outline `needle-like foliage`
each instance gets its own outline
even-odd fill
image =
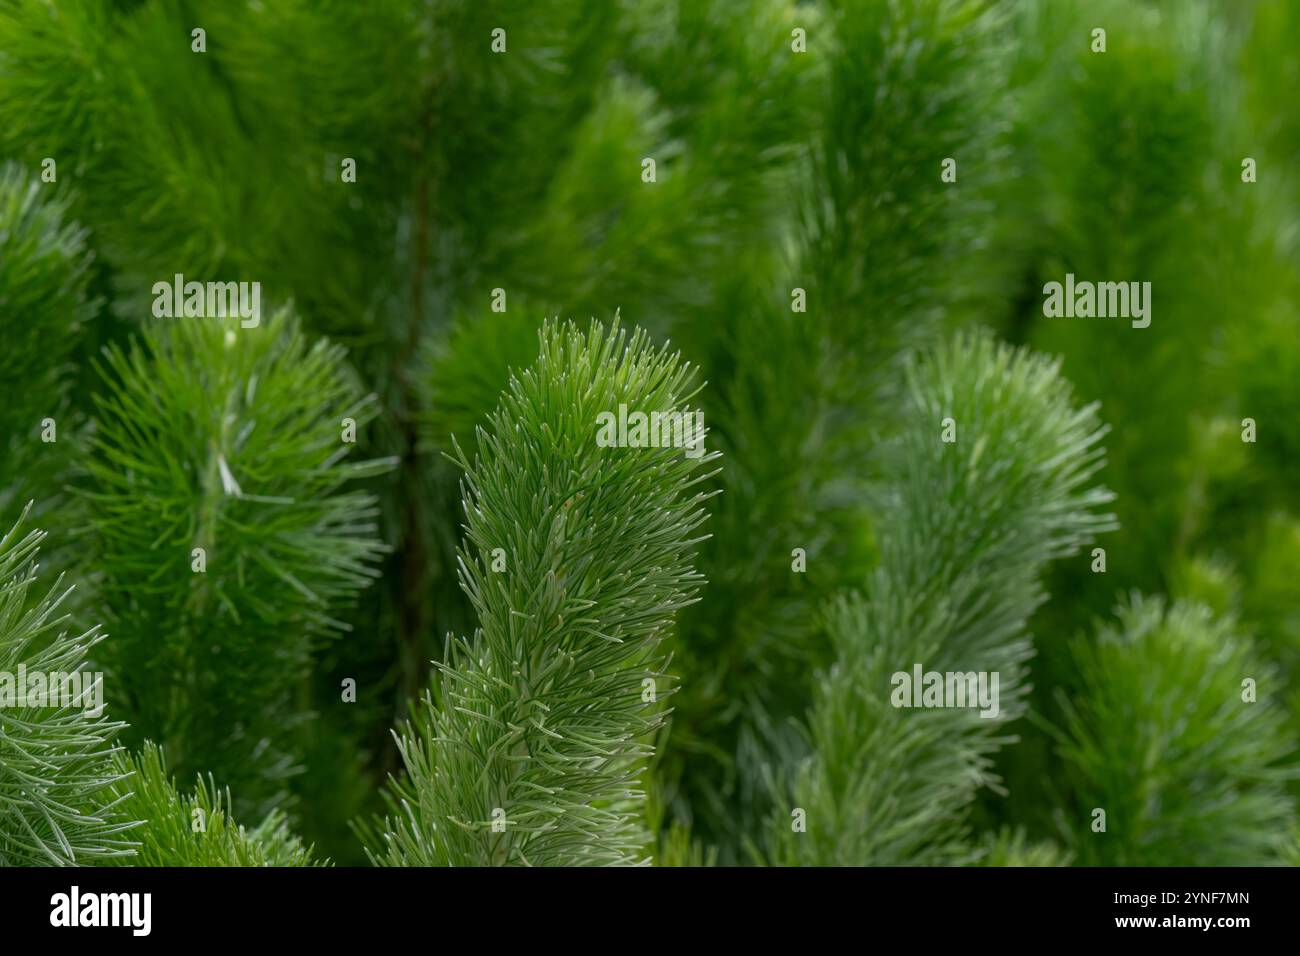
[[[132,740],[156,739],[181,778],[212,771],[260,818],[279,797],[299,755],[295,733],[309,715],[299,703],[311,675],[313,648],[345,627],[337,615],[373,577],[382,546],[375,535],[373,496],[349,488],[350,482],[382,472],[388,462],[350,462],[351,438],[376,412],[348,371],[340,347],[306,338],[291,315],[281,312],[252,329],[215,319],[180,319],[150,327],[131,347],[107,349],[104,362],[107,390],[96,398],[97,417],[84,494],[94,519],[90,530],[102,598],[115,632],[100,654],[113,675],[109,700],[132,725]]]
[[[95,701],[31,700],[27,693],[36,674],[45,687],[52,676],[86,671],[87,651],[103,637],[97,628],[76,634],[61,607],[70,590],[58,581],[48,593],[40,594],[36,560],[43,533],[35,530],[22,535],[17,524],[0,539],[0,866],[40,866],[90,864],[129,854],[131,820],[119,808],[120,771],[112,764],[120,725],[101,713],[90,717]]]
[[[1255,866],[1279,863],[1291,845],[1297,810],[1284,782],[1297,776],[1296,743],[1287,726],[1283,687],[1275,669],[1262,663],[1233,620],[1213,616],[1206,607],[1134,596],[1119,608],[1117,622],[1105,624],[1095,638],[1077,640],[1073,647],[1079,678],[1074,694],[1061,691],[1063,716],[1060,746],[1067,772],[1060,788],[1061,826],[1080,864],[1096,866]]]
[[[32,496],[42,504],[54,493],[49,479],[65,461],[60,453],[72,435],[72,421],[64,415],[72,370],[72,357],[83,328],[95,309],[86,296],[90,256],[85,244],[85,231],[66,218],[67,202],[41,190],[49,188],[16,165],[0,165],[0,359],[0,382],[6,385],[0,408],[0,520],[7,528]],[[58,443],[60,426],[64,443]]]
[[[464,471],[465,538],[460,551],[460,581],[479,618],[474,637],[457,641],[414,722],[399,738],[407,775],[391,785],[389,816],[369,839],[374,862],[393,865],[627,864],[644,859],[643,793],[637,782],[663,716],[664,659],[656,650],[679,609],[693,600],[702,578],[690,566],[708,495],[696,489],[713,454],[668,447],[601,447],[597,428],[601,414],[690,412],[693,371],[675,355],[649,347],[646,336],[593,325],[585,335],[572,325],[544,328],[537,362],[512,380],[497,410],[477,436],[477,453],[458,459]]]
[[[313,866],[311,850],[289,831],[283,815],[275,810],[256,827],[249,829],[232,821],[230,792],[219,789],[211,777],[198,776],[193,794],[180,793],[166,770],[162,751],[147,741],[139,754],[116,753],[112,762],[119,777],[112,790],[120,797],[122,812],[130,819],[144,821],[128,834],[135,845],[133,856],[112,858],[112,865],[167,867],[231,866]]]
[[[827,629],[838,659],[817,685],[806,731],[812,753],[794,768],[769,828],[769,858],[775,862],[848,865],[960,862],[970,853],[962,841],[966,812],[978,788],[996,783],[989,757],[1003,742],[997,731],[1023,709],[1025,664],[1033,651],[1025,623],[1045,597],[1038,578],[1046,562],[1071,554],[1110,523],[1099,510],[1111,497],[1092,482],[1104,459],[1095,407],[1076,407],[1055,362],[995,343],[988,335],[964,335],[909,368],[905,424],[895,446],[887,450],[887,479],[879,527],[881,559],[862,592],[837,600],[827,614]],[[925,671],[998,674],[999,713],[988,717],[972,706],[917,709],[895,707],[891,677],[921,664]]]
[[[1292,572],[1300,558],[1300,349],[1300,121],[1283,96],[1300,75],[1300,15],[1287,0],[366,0],[0,0],[0,532],[28,505],[50,535],[41,575],[79,581],[57,606],[74,634],[102,621],[112,635],[89,649],[140,784],[141,860],[295,861],[296,849],[261,850],[262,836],[189,840],[174,812],[218,807],[212,779],[232,789],[235,818],[252,825],[279,808],[308,843],[342,864],[366,859],[351,822],[375,817],[403,757],[389,732],[435,678],[402,742],[409,767],[369,853],[388,862],[942,862],[1161,861],[1168,848],[1139,827],[1088,723],[1073,725],[1056,701],[1092,716],[1067,636],[1132,591],[1210,606],[1272,671],[1259,692],[1300,730],[1300,627]],[[552,329],[545,386],[527,378],[545,316],[615,313],[688,356],[709,384],[709,445],[723,464],[688,494],[718,493],[695,563],[709,592],[680,612],[610,602],[646,598],[674,562],[647,567],[608,526],[555,525],[544,511],[624,521],[611,496],[559,496],[555,481],[629,480],[609,463],[658,458],[648,449],[594,449],[540,466],[527,450],[593,426],[573,375],[604,383],[631,359],[602,351],[558,371]],[[253,281],[296,314],[248,329],[206,318],[150,322],[151,288],[180,274],[189,282]],[[914,666],[1000,673],[1000,717],[889,706],[890,674]],[[1081,282],[1151,282],[1150,323],[1046,314],[1043,287],[1070,274]],[[573,640],[574,605],[608,581],[587,617],[639,623],[582,676],[539,649]],[[1090,481],[1098,420],[1109,425],[1106,478],[1123,528],[1098,556],[1046,563],[1104,526],[1070,462]],[[1223,831],[1259,860],[1284,822],[1252,796]],[[972,322],[1059,361],[1083,415],[1045,364],[972,338],[931,351]],[[1050,844],[1086,817],[1094,788],[1122,807],[1102,845],[1088,832]],[[1068,768],[1047,726],[1075,731],[1077,794],[1051,789]],[[529,406],[526,420],[489,419],[513,373]],[[1205,786],[1159,826],[1183,828],[1203,793],[1212,819],[1223,794]],[[1244,780],[1246,753],[1208,755],[1225,776]],[[1174,655],[1150,655],[1149,665],[1198,680]],[[620,694],[653,678],[652,703]],[[1041,636],[1027,691],[1028,633]],[[527,635],[542,656],[508,655]],[[1172,675],[1150,683],[1175,705]]]
[[[1004,828],[998,831],[987,833],[981,845],[982,855],[979,860],[979,865],[989,867],[1048,867],[1067,866],[1071,861],[1070,855],[1051,842],[1031,842],[1022,829]]]
[[[703,362],[717,393],[717,443],[726,460],[713,537],[700,558],[711,585],[709,598],[684,615],[674,659],[685,678],[676,706],[663,779],[673,791],[675,815],[734,862],[769,810],[762,772],[782,723],[807,708],[812,673],[829,662],[831,649],[816,628],[817,608],[838,590],[858,584],[871,565],[872,543],[861,487],[875,467],[871,451],[896,425],[897,371],[900,355],[938,334],[943,308],[981,297],[979,253],[995,221],[988,216],[989,186],[1003,175],[1002,133],[1005,107],[1000,10],[983,0],[841,0],[792,9],[788,23],[806,32],[809,85],[816,103],[800,145],[802,162],[786,209],[790,250],[780,257],[755,251],[722,288],[716,319],[703,324],[687,311],[673,332]],[[942,178],[944,160],[957,162],[955,182]],[[804,568],[792,571],[794,548],[803,556]]]

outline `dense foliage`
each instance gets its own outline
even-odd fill
[[[0,702],[0,864],[254,865],[373,864],[1267,864],[1300,861],[1296,743],[1300,736],[1300,177],[1300,120],[1286,98],[1300,79],[1300,4],[1203,0],[367,0],[0,0],[0,671],[102,673],[105,711]],[[620,408],[704,414],[706,453],[598,443],[597,418]],[[896,705],[890,681],[913,668],[1000,676],[999,713]],[[1045,314],[1045,285],[1079,281],[1150,283],[1149,321]],[[259,311],[212,314],[213,296],[167,293],[185,282],[258,284]]]

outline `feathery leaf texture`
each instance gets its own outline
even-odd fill
[[[0,322],[5,332],[5,348],[0,353],[0,381],[27,383],[28,390],[10,395],[0,410],[0,435],[8,436],[23,429],[35,434],[40,417],[33,415],[32,402],[55,401],[43,410],[53,413],[66,382],[59,381],[81,325],[92,310],[86,299],[87,272],[91,256],[85,246],[86,232],[68,220],[66,198],[47,199],[39,180],[14,164],[0,165]]]
[[[1072,856],[1051,842],[1031,842],[1022,828],[1003,828],[986,834],[980,846],[983,853],[978,864],[987,867],[1056,867],[1069,865]]]
[[[34,530],[22,535],[17,524],[0,539],[0,866],[85,865],[129,854],[131,821],[122,815],[115,789],[121,775],[112,762],[121,725],[102,714],[92,717],[79,702],[31,701],[19,680],[39,673],[46,682],[54,674],[86,674],[87,651],[104,637],[97,627],[80,634],[68,631],[69,617],[60,610],[68,592],[59,580],[44,596],[29,593],[38,586],[37,558],[44,533]],[[55,706],[39,706],[35,703],[59,703]]]
[[[759,828],[769,809],[762,767],[779,758],[783,723],[807,707],[812,673],[829,662],[829,648],[816,629],[817,608],[832,595],[859,582],[871,562],[871,533],[862,509],[862,486],[875,467],[869,452],[894,424],[882,411],[897,401],[899,359],[913,346],[934,339],[942,307],[978,298],[976,254],[994,222],[987,214],[988,185],[996,179],[1006,114],[999,11],[984,0],[848,0],[802,8],[791,18],[807,29],[812,61],[807,142],[787,210],[790,253],[780,258],[754,252],[747,286],[731,291],[709,324],[684,311],[673,333],[696,347],[719,394],[716,443],[726,458],[713,536],[700,559],[711,584],[709,598],[684,615],[673,657],[688,678],[676,703],[668,764],[682,795],[680,817],[693,819],[697,832],[722,844],[729,862],[737,862],[741,842]],[[955,155],[982,157],[964,165],[960,188],[941,180],[939,162]],[[791,551],[798,546],[808,559],[806,573],[791,574]],[[805,311],[792,312],[793,289],[806,293]]]
[[[236,824],[230,816],[231,799],[228,791],[219,790],[211,777],[198,776],[193,794],[179,793],[167,771],[161,749],[147,741],[139,754],[115,753],[112,764],[119,777],[112,789],[120,799],[122,810],[129,819],[145,821],[128,834],[136,846],[133,856],[112,858],[110,865],[177,867],[314,866],[310,849],[289,831],[280,811],[273,811],[255,829]]]
[[[443,663],[401,740],[410,771],[394,785],[386,836],[367,841],[385,862],[1154,862],[1202,858],[1270,863],[1300,792],[1277,741],[1300,730],[1300,123],[1279,92],[1300,78],[1300,14],[1293,3],[1125,0],[0,0],[0,532],[31,502],[44,577],[79,584],[49,596],[61,620],[22,659],[80,641],[133,754],[77,780],[131,774],[111,791],[137,810],[105,809],[102,785],[41,819],[0,813],[26,859],[308,862],[279,811],[324,855],[362,862],[349,821],[372,818],[400,754],[388,737],[427,681],[427,659]],[[546,443],[570,433],[591,437],[558,343],[572,330],[551,328],[532,371],[543,316],[622,313],[710,380],[710,444],[726,464],[690,494],[719,490],[693,563],[710,583],[706,601],[614,606],[668,582],[611,529],[628,516],[583,484],[653,452]],[[148,322],[154,281],[182,273],[192,281],[259,280],[281,315],[253,331],[213,321]],[[1003,712],[997,720],[886,705],[892,671],[999,669]],[[1043,314],[1044,282],[1151,281],[1153,324]],[[1189,706],[1176,682],[1232,697],[1219,677],[1170,647],[1223,633],[1260,687],[1251,718]],[[1121,532],[1107,540],[1106,574],[1083,559],[1052,561],[1110,525],[1092,488],[1097,420],[1077,406],[1100,400]],[[1110,738],[1130,712],[1150,748],[1174,748],[1169,767],[1112,765],[1130,752]],[[967,338],[908,364],[973,319],[1052,363]],[[1112,607],[1117,593],[1168,594],[1123,609],[1101,639],[1061,638]],[[477,432],[514,376],[529,418]],[[192,840],[183,829],[193,808],[218,814],[222,835]],[[1175,715],[1215,722],[1251,744],[1203,740]],[[1085,828],[1093,801],[1113,804],[1104,835]],[[635,675],[655,677],[660,703],[640,707]],[[937,440],[940,417],[958,419],[956,445]],[[611,382],[589,361],[564,351],[592,382]],[[339,706],[338,678],[355,678],[359,696]],[[808,832],[789,833],[789,809],[808,811]],[[359,429],[356,449],[339,438],[343,417]],[[207,50],[192,51],[190,30],[205,28]],[[206,570],[191,570],[191,549],[206,549]],[[1108,46],[1093,52],[1091,31],[1105,27]]]
[[[971,851],[962,843],[966,811],[978,787],[996,784],[989,757],[1004,741],[996,731],[1023,709],[1025,664],[1033,651],[1025,623],[1045,597],[1038,578],[1045,563],[1073,553],[1112,523],[1100,510],[1112,497],[1091,482],[1104,461],[1095,406],[1076,408],[1056,362],[997,343],[987,334],[964,334],[909,367],[907,419],[895,445],[885,451],[888,481],[880,521],[881,561],[862,592],[835,600],[825,620],[838,660],[817,685],[806,732],[813,752],[795,767],[771,823],[769,856],[774,862],[814,864],[927,864],[965,862]],[[991,719],[967,708],[901,709],[891,703],[891,675],[920,663],[926,671],[997,672],[1000,684],[1000,713]],[[794,832],[790,815],[796,807],[806,812],[807,832]],[[943,420],[955,419],[956,441],[942,441]]]
[[[1215,616],[1204,606],[1133,595],[1119,608],[1117,622],[1105,624],[1094,638],[1078,640],[1072,645],[1080,679],[1073,694],[1061,690],[1063,717],[1059,738],[1066,769],[1060,806],[1070,808],[1060,823],[1079,864],[1095,866],[1257,866],[1283,862],[1297,820],[1295,803],[1284,784],[1300,775],[1295,758],[1296,742],[1281,705],[1276,669],[1263,663],[1231,617]],[[1093,832],[1095,809],[1105,810],[1105,832]],[[1247,699],[1245,680],[1255,681],[1255,699]]]
[[[83,494],[94,517],[91,530],[102,598],[115,633],[99,650],[113,676],[110,701],[131,725],[131,740],[155,739],[181,778],[203,771],[237,787],[241,810],[260,818],[281,798],[285,777],[295,770],[294,728],[308,716],[293,705],[311,670],[311,652],[323,639],[345,628],[337,616],[377,574],[375,563],[384,548],[376,536],[374,498],[348,486],[389,468],[389,461],[350,461],[345,418],[361,429],[375,414],[375,399],[364,395],[344,364],[341,347],[306,339],[291,314],[282,310],[255,328],[238,328],[238,320],[180,319],[150,326],[132,346],[105,350],[106,391],[96,397],[97,421]]]
[[[86,298],[90,256],[85,243],[85,231],[67,219],[67,197],[47,198],[46,186],[14,164],[0,164],[0,336],[0,382],[6,385],[0,408],[0,514],[6,525],[18,516],[5,514],[11,508],[21,511],[27,492],[46,498],[46,492],[33,481],[57,467],[58,445],[38,441],[44,419],[53,418],[69,432],[68,423],[63,417],[72,366],[71,359],[84,325],[94,311],[94,303]]]
[[[478,615],[479,629],[471,640],[459,640],[435,677],[433,689],[399,743],[408,775],[391,785],[389,816],[369,839],[373,862],[392,865],[629,864],[644,859],[643,794],[637,782],[665,710],[654,698],[666,693],[662,654],[656,651],[677,610],[694,600],[702,578],[691,566],[691,552],[699,542],[707,493],[697,489],[712,453],[693,458],[672,447],[600,447],[596,425],[601,412],[690,412],[692,369],[675,355],[649,347],[646,335],[593,324],[585,335],[571,324],[544,327],[538,361],[513,379],[487,427],[479,431],[474,461],[462,455],[466,533],[460,552],[460,581]],[[494,552],[505,560],[505,570],[493,570]]]

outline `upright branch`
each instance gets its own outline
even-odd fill
[[[288,778],[301,763],[301,725],[310,716],[299,697],[313,670],[313,652],[323,639],[347,629],[338,616],[376,576],[380,553],[373,496],[352,489],[354,481],[387,470],[391,461],[349,461],[357,434],[376,413],[376,403],[354,380],[337,345],[307,339],[290,313],[281,312],[252,329],[214,319],[179,319],[149,328],[131,347],[105,351],[105,391],[96,398],[98,412],[85,489],[103,599],[116,631],[100,655],[113,674],[110,698],[132,725],[133,742],[154,739],[183,780],[202,770],[235,785],[248,815],[259,818],[283,798]]]
[[[996,343],[986,335],[964,335],[908,368],[906,416],[898,440],[885,451],[887,474],[879,528],[881,560],[862,592],[834,601],[825,618],[837,659],[817,684],[806,730],[810,752],[780,784],[781,795],[769,828],[769,857],[780,863],[878,865],[949,863],[966,858],[964,816],[978,787],[996,784],[989,757],[1003,742],[997,732],[1023,710],[1025,663],[1033,653],[1026,622],[1045,597],[1038,578],[1047,562],[1073,553],[1113,522],[1098,510],[1112,497],[1092,482],[1104,459],[1095,406],[1078,408],[1053,361]],[[927,672],[985,675],[990,688],[996,675],[996,707],[899,705],[894,677],[919,665]]]
[[[412,723],[398,737],[407,776],[391,783],[388,816],[368,838],[372,860],[388,865],[621,864],[637,862],[647,838],[640,816],[640,776],[663,715],[663,656],[657,649],[679,609],[693,601],[702,579],[691,565],[708,495],[697,487],[713,454],[680,447],[629,447],[598,441],[599,423],[625,406],[629,414],[690,414],[693,371],[675,355],[649,347],[645,334],[593,326],[585,335],[572,325],[544,327],[537,363],[511,381],[497,409],[479,433],[473,462],[460,452],[466,525],[459,556],[461,584],[479,618],[473,637],[456,641]]]

